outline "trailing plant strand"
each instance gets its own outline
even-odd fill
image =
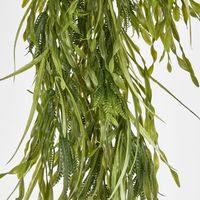
[[[192,0],[54,0],[23,0],[22,6],[27,9],[18,29],[15,42],[15,48],[23,25],[26,21],[26,26],[23,36],[24,41],[28,42],[28,53],[32,54],[34,60],[0,80],[9,79],[35,66],[35,81],[32,106],[24,133],[14,156],[30,129],[30,136],[25,148],[24,155],[20,163],[7,173],[1,174],[0,179],[8,174],[16,174],[19,180],[15,189],[19,188],[18,200],[29,200],[37,184],[39,188],[38,200],[55,200],[54,187],[59,181],[63,182],[63,187],[60,192],[59,200],[96,200],[134,200],[138,199],[157,200],[159,192],[158,182],[156,177],[160,160],[167,165],[177,185],[180,186],[178,175],[168,162],[167,158],[158,145],[158,135],[155,124],[156,115],[152,100],[151,80],[171,95],[195,115],[192,111],[181,102],[159,82],[152,75],[156,61],[161,61],[166,57],[168,61],[167,68],[170,73],[172,69],[171,56],[175,56],[179,65],[183,70],[187,71],[195,85],[200,86],[191,64],[184,52],[176,23],[182,19],[191,31],[191,16],[200,19],[200,4]],[[138,45],[130,35],[136,35],[142,38],[150,48],[152,60],[152,66],[147,65]],[[163,53],[159,59],[155,46],[157,40],[163,45]],[[31,169],[35,170],[29,185],[25,187],[24,180]],[[135,110],[131,111],[129,102],[131,98]],[[33,121],[35,115],[37,120]]]

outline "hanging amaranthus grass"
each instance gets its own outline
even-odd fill
[[[160,87],[173,96],[162,84],[152,77],[154,64],[158,58],[154,43],[159,40],[163,46],[163,53],[160,60],[167,56],[168,62],[167,69],[171,71],[171,62],[170,57],[173,53],[177,59],[179,66],[188,72],[195,85],[199,86],[190,62],[186,56],[181,45],[179,34],[176,27],[176,22],[183,19],[186,24],[191,27],[191,16],[200,19],[200,5],[192,0],[75,0],[24,0],[21,7],[28,7],[18,29],[15,43],[15,47],[23,24],[27,22],[23,38],[29,45],[28,50],[34,59],[28,64],[2,79],[3,80],[19,74],[35,66],[36,71],[35,76],[32,106],[25,130],[15,155],[31,126],[30,137],[26,145],[24,156],[20,163],[9,172],[0,175],[2,177],[8,174],[14,174],[18,176],[19,199],[28,200],[37,184],[39,188],[38,200],[53,200],[55,195],[53,189],[59,181],[63,181],[63,186],[60,190],[59,200],[69,199],[78,200],[97,199],[130,200],[138,199],[157,200],[159,189],[156,176],[159,166],[159,160],[163,161],[168,167],[176,183],[180,185],[177,173],[169,164],[165,155],[158,145],[158,136],[154,122],[156,115],[152,102],[151,81],[157,83]],[[149,45],[154,63],[148,67],[138,45],[130,36],[135,34],[139,35]],[[31,168],[35,170],[29,185],[25,186],[24,179]],[[130,95],[134,108],[133,112],[129,108],[128,99]],[[37,116],[34,123],[33,116]]]

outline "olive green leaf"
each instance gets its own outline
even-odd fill
[[[34,67],[35,73],[33,91],[28,90],[33,100],[26,126],[19,144],[14,154],[9,161],[14,157],[25,138],[29,135],[24,151],[24,155],[19,163],[8,172],[0,174],[0,178],[10,175],[17,175],[18,181],[9,198],[19,189],[18,200],[29,200],[38,185],[38,199],[43,200],[64,199],[91,200],[96,199],[125,200],[133,199],[152,200],[159,199],[159,183],[157,179],[157,174],[161,161],[167,165],[176,184],[180,187],[180,181],[178,175],[159,146],[159,141],[155,118],[162,120],[157,114],[152,101],[154,95],[151,84],[155,83],[200,120],[200,117],[181,101],[161,83],[155,79],[153,73],[159,63],[166,59],[169,73],[175,66],[171,59],[172,53],[176,57],[179,67],[190,74],[191,79],[195,85],[199,86],[198,80],[192,66],[183,49],[181,34],[177,27],[177,22],[184,21],[189,28],[191,37],[191,16],[200,19],[200,4],[193,0],[148,1],[116,0],[108,0],[106,4],[103,0],[62,0],[58,1],[48,0],[22,0],[22,7],[27,7],[16,34],[14,45],[14,66],[16,66],[16,45],[24,24],[26,24],[23,36],[24,41],[28,44],[28,51],[34,59],[19,69],[14,68],[14,72],[0,79],[2,81],[20,74]],[[141,46],[136,37],[138,37],[150,47],[145,55]],[[61,185],[58,198],[55,194],[54,188],[60,181]],[[26,177],[32,171],[32,179],[28,183]],[[156,43],[160,41],[162,48],[158,49]],[[152,64],[148,65],[148,56],[152,59]]]

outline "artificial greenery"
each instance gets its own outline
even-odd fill
[[[164,86],[153,77],[154,63],[158,60],[168,59],[167,69],[171,72],[172,68],[171,56],[175,56],[180,67],[189,73],[194,84],[199,86],[190,62],[184,52],[176,25],[178,21],[183,20],[191,32],[191,17],[200,18],[200,4],[192,0],[54,0],[24,0],[21,7],[27,7],[16,36],[15,47],[23,25],[26,21],[26,27],[23,35],[24,41],[29,42],[28,51],[33,57],[33,61],[0,80],[13,77],[35,66],[36,71],[34,81],[33,102],[25,130],[15,155],[31,126],[30,137],[26,145],[23,158],[20,163],[9,172],[0,175],[0,179],[7,174],[16,174],[19,180],[15,189],[19,188],[18,200],[28,200],[38,184],[39,189],[38,200],[55,200],[53,188],[60,181],[64,182],[60,192],[59,200],[91,200],[95,199],[102,200],[108,199],[119,200],[157,200],[159,192],[158,182],[156,176],[161,159],[167,165],[176,183],[180,186],[178,175],[168,162],[164,153],[158,145],[158,136],[154,122],[155,118],[161,119],[156,114],[152,102],[151,82],[154,82],[177,100]],[[149,67],[146,63],[145,58],[140,52],[140,48],[131,35],[136,35],[143,39],[149,46],[153,62]],[[33,168],[35,170],[29,184],[25,186],[24,181],[27,174]],[[155,45],[159,40],[163,47],[162,55],[159,59]],[[131,110],[129,102],[133,103],[135,109]],[[36,119],[33,123],[34,115]]]

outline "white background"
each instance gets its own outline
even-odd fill
[[[160,187],[160,191],[165,197],[160,196],[159,199],[174,200],[178,200],[199,199],[200,165],[200,121],[182,107],[163,91],[153,84],[153,90],[154,96],[153,101],[158,115],[165,119],[166,125],[157,121],[157,128],[159,135],[159,144],[166,153],[171,164],[177,169],[180,176],[181,184],[181,189],[177,188],[170,175],[167,168],[162,164],[158,176]],[[31,88],[34,75],[34,70],[31,70],[18,76],[15,83],[10,79],[0,83],[0,173],[5,172],[19,162],[23,153],[23,144],[14,160],[8,165],[6,163],[14,151],[20,139],[23,132],[32,100],[30,95],[26,90]],[[13,49],[14,37],[19,23],[24,11],[20,6],[20,1],[6,1],[0,0],[0,77],[10,73],[13,69]],[[200,89],[195,87],[192,83],[188,74],[180,69],[174,61],[173,71],[170,75],[166,69],[166,64],[157,64],[154,75],[159,80],[187,105],[200,116]],[[188,31],[183,24],[179,24],[179,29],[186,52],[193,64],[194,69],[199,80],[200,78],[200,29],[200,24],[194,19],[192,24],[193,34],[193,44],[190,48]],[[17,182],[16,176],[7,176],[0,181],[0,199],[5,200],[12,190]],[[30,61],[30,56],[25,56],[27,44],[24,44],[22,38],[19,39],[17,50],[17,66],[22,66]],[[143,53],[148,55],[146,46],[140,46]],[[35,191],[30,200],[35,200],[37,196]]]

